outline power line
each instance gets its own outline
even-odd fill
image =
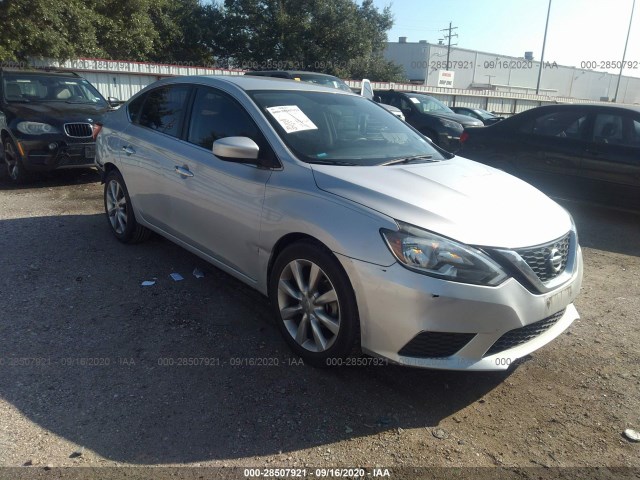
[[[449,70],[450,60],[450,54],[451,46],[457,46],[457,43],[452,45],[451,42],[452,37],[458,37],[458,33],[451,33],[459,27],[452,27],[452,22],[450,22],[448,28],[440,30],[444,32],[448,32],[448,34],[443,36],[445,40],[446,38],[447,42],[447,52],[446,69]]]

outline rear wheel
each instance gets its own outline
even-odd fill
[[[5,165],[4,165],[6,174],[11,181],[17,184],[23,183],[29,180],[29,175],[25,168],[15,145],[11,138],[8,137],[3,140],[4,160]]]
[[[292,350],[303,358],[305,362],[317,367],[321,367],[341,364],[340,360],[349,356],[357,348],[359,337],[359,320],[357,306],[351,285],[346,274],[333,254],[314,242],[300,242],[286,248],[276,259],[270,279],[269,294],[281,332]]]
[[[117,239],[124,243],[138,243],[147,239],[151,232],[145,227],[137,223],[126,186],[121,174],[118,170],[111,170],[107,175],[105,179],[104,198],[105,211],[111,231]]]

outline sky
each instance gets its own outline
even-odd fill
[[[517,57],[522,57],[525,51],[533,51],[534,59],[540,60],[548,5],[548,0],[374,0],[374,4],[380,9],[390,5],[395,21],[394,27],[388,32],[389,41],[397,42],[399,36],[407,36],[410,43],[425,40],[436,44],[443,34],[451,21],[459,37],[453,39],[463,48]],[[582,62],[594,62],[598,69],[618,74],[620,68],[607,68],[606,62],[618,62],[622,60],[633,0],[552,0],[544,60],[561,65],[583,68]],[[636,62],[623,70],[624,75],[640,77],[640,0],[637,0],[627,50],[626,61]]]

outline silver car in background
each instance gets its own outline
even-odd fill
[[[440,151],[408,125],[366,98],[334,89],[283,80],[248,77],[184,77],[162,80],[144,89],[106,119],[97,137],[96,164],[103,174],[105,212],[113,234],[124,243],[142,241],[153,230],[270,297],[279,328],[290,347],[308,363],[319,366],[344,364],[344,359],[359,351],[404,365],[455,370],[500,370],[559,336],[579,316],[573,304],[582,282],[582,256],[571,215],[539,191],[507,173]]]

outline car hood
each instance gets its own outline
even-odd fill
[[[430,115],[438,117],[449,120],[455,121],[461,124],[466,127],[469,126],[482,126],[483,124],[481,121],[464,115],[453,113],[441,113],[429,112],[429,116]]]
[[[518,248],[542,244],[561,237],[571,229],[571,218],[565,210],[541,192],[523,181],[499,170],[459,157],[434,163],[385,166],[361,167],[311,165],[317,186],[322,190],[373,209],[393,218],[440,234],[471,245],[505,248]]]
[[[88,104],[74,104],[63,102],[47,102],[45,103],[12,103],[10,108],[12,109],[16,117],[20,120],[36,121],[53,124],[58,124],[72,122],[85,122],[91,120],[92,122],[100,119],[108,111],[108,107]]]

